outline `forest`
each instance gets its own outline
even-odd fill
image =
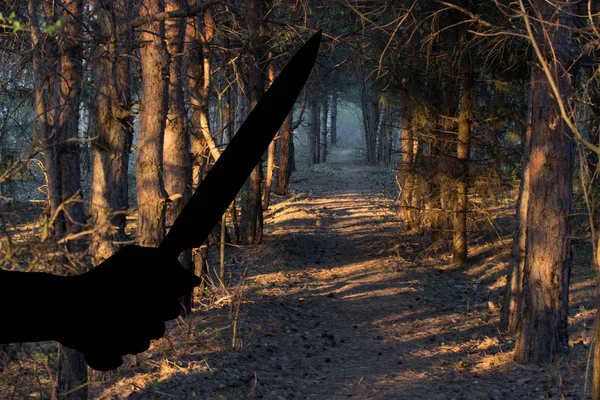
[[[179,299],[180,312],[148,350],[125,356],[121,367],[103,372],[88,367],[83,353],[56,341],[0,344],[0,399],[279,399],[600,399],[600,321],[596,319],[600,289],[600,0],[0,0],[0,268],[6,271],[38,272],[75,277],[91,271],[130,244],[156,248],[258,102],[297,50],[318,31],[323,31],[319,54],[308,81],[264,155],[203,244],[180,254],[179,263],[202,279],[200,285]],[[48,318],[65,310],[49,310],[62,290],[49,286],[42,291],[0,301],[28,304],[31,324],[62,324]],[[132,322],[117,331],[125,336],[145,300],[142,294],[128,311]],[[79,290],[67,303],[85,314],[87,294]]]

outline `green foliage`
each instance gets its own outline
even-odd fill
[[[25,25],[20,20],[16,18],[15,12],[12,12],[7,16],[0,12],[0,26],[6,30],[12,30],[13,33],[18,33],[18,32],[26,29]],[[58,33],[62,29],[66,22],[64,18],[60,18],[52,24],[48,24],[45,20],[40,27],[42,32],[49,35],[54,35]]]
[[[43,32],[49,35],[53,35],[59,33],[62,28],[65,24],[65,20],[64,18],[60,18],[53,24],[48,24],[45,22],[43,22],[41,27],[42,31]]]
[[[20,21],[16,19],[16,13],[12,12],[7,16],[6,16],[1,13],[0,14],[0,26],[1,26],[7,29],[12,29],[14,33],[16,33],[21,30],[23,30],[23,25]]]

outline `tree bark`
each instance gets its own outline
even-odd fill
[[[500,321],[500,326],[512,333],[517,333],[520,328],[521,320],[521,308],[523,299],[525,259],[528,227],[527,222],[531,189],[530,162],[533,114],[533,92],[534,88],[530,86],[530,93],[528,101],[527,122],[523,143],[522,169],[520,186],[516,212],[517,222],[517,228],[514,233],[505,294],[505,298]]]
[[[140,121],[137,148],[136,173],[137,202],[138,206],[138,225],[137,229],[138,243],[143,246],[157,247],[164,237],[165,224],[166,196],[163,179],[163,148],[168,99],[168,85],[169,65],[167,49],[163,39],[165,35],[165,29],[164,22],[154,22],[147,25],[145,30],[141,34],[142,47],[140,51],[142,83],[142,95],[140,107]],[[142,0],[140,15],[149,15],[164,11],[160,0]]]
[[[332,147],[337,146],[337,111],[338,95],[336,91],[333,91],[331,98],[330,113],[330,142]]]
[[[79,123],[79,107],[82,77],[81,27],[79,20],[82,14],[83,2],[80,0],[71,2],[62,9],[56,10],[47,3],[40,4],[34,0],[30,0],[28,7],[32,26],[31,35],[33,47],[33,66],[35,81],[35,101],[37,137],[41,140],[45,160],[51,229],[54,234],[54,239],[59,240],[68,234],[80,231],[85,221],[81,196],[81,175],[77,143]],[[88,396],[87,385],[87,369],[83,355],[74,350],[59,345],[57,386],[57,394],[69,400],[85,400]],[[65,27],[59,36],[57,42],[49,42],[40,29],[38,13],[42,13],[47,19],[52,19],[57,10],[66,21]],[[82,251],[82,243],[67,243],[68,251]],[[47,72],[54,68],[56,75],[51,77]]]
[[[452,154],[451,142],[453,138],[447,132],[457,131],[454,121],[458,110],[458,83],[455,70],[449,69],[441,81],[441,92],[442,96],[437,124],[434,138],[430,141],[433,177],[429,183],[429,203],[431,218],[431,241],[435,244],[442,244],[446,239],[450,230],[451,218],[447,212],[453,203],[453,198],[455,193],[452,189],[451,171],[454,159],[447,155]]]
[[[133,36],[131,30],[127,36],[118,38],[112,27],[125,23],[131,19],[132,0],[115,0],[110,7],[104,7],[104,1],[96,1],[99,37],[107,38],[97,43],[90,62],[95,94],[91,102],[90,117],[90,136],[92,140],[92,182],[90,192],[90,209],[91,222],[97,229],[91,245],[94,263],[98,264],[113,255],[125,239],[126,212],[128,208],[128,164],[133,135],[133,114],[131,109],[130,80],[130,53]]]
[[[467,60],[461,78],[462,82],[461,105],[460,104],[458,135],[457,154],[458,167],[457,192],[456,206],[453,221],[453,264],[459,266],[467,263],[467,223],[468,201],[468,168],[470,148],[471,120],[473,101],[473,80],[472,65],[470,60]]]
[[[60,71],[58,84],[59,96],[59,115],[55,120],[56,126],[55,137],[57,141],[57,155],[61,189],[62,201],[66,216],[62,221],[65,225],[64,230],[66,234],[81,232],[85,219],[81,188],[81,175],[78,143],[79,119],[79,109],[83,69],[82,26],[80,21],[83,10],[83,0],[77,0],[67,3],[61,13],[65,23],[59,42],[59,50],[60,54],[59,65]],[[83,400],[88,398],[87,388],[79,387],[87,381],[87,367],[83,354],[60,345],[57,389],[58,393],[69,393],[62,397],[69,400]],[[68,246],[69,250],[77,252],[83,250],[83,242],[74,243],[70,242]]]
[[[202,15],[194,17],[186,26],[185,52],[189,94],[191,126],[192,180],[194,188],[198,186],[203,178],[203,174],[208,158],[212,154],[214,160],[216,146],[212,137],[210,122],[208,114],[209,108],[211,61],[210,43],[214,33],[211,16]],[[212,142],[212,146],[207,143],[207,139]],[[200,27],[204,26],[204,33]]]
[[[262,96],[265,85],[265,78],[262,71],[264,67],[259,63],[266,57],[267,53],[265,46],[265,26],[263,22],[266,13],[265,2],[258,0],[252,0],[246,3],[246,23],[249,34],[250,62],[249,72],[247,78],[246,88],[249,95],[251,108],[254,108]],[[242,214],[240,225],[242,244],[260,244],[262,240],[263,227],[262,190],[262,161],[253,169],[253,171],[242,193]]]
[[[268,149],[267,156],[267,162],[265,183],[263,195],[263,210],[267,210],[269,206],[270,200],[271,188],[272,186],[275,168],[275,158],[277,143],[277,135],[270,144]],[[268,69],[268,73],[269,85],[273,83],[275,79],[275,66],[273,61],[270,61]],[[273,55],[272,53],[269,53],[269,59],[272,59]]]
[[[184,72],[183,58],[185,34],[185,21],[180,19],[166,20],[167,48],[170,54],[169,89],[169,104],[165,126],[163,156],[165,189],[169,199],[166,212],[166,224],[169,229],[183,209],[191,196],[192,174],[188,121],[185,107],[183,86],[185,77]],[[179,256],[179,260],[186,270],[194,272],[191,249],[185,251]],[[184,0],[166,0],[166,11],[181,9],[185,6]],[[186,313],[191,313],[193,301],[193,291],[183,296],[182,302]]]
[[[320,113],[319,104],[317,100],[313,97],[310,104],[310,118],[308,137],[308,165],[311,166],[318,163],[319,159],[317,157],[317,139],[320,133],[319,128],[319,119]]]
[[[203,22],[204,34],[199,36],[201,42],[203,66],[202,68],[203,74],[199,112],[200,122],[199,120],[200,131],[214,161],[216,162],[220,155],[220,152],[213,137],[210,125],[209,110],[209,106],[211,82],[211,51],[210,44],[214,36],[215,28],[211,9],[207,9],[204,13],[202,18]]]
[[[518,221],[527,225],[522,289],[521,322],[517,335],[515,358],[517,362],[549,363],[568,350],[567,332],[569,269],[569,217],[572,201],[572,172],[573,150],[572,136],[561,117],[560,111],[544,72],[534,65],[531,77],[531,141],[529,157],[530,180],[528,193],[529,199],[526,221]],[[555,7],[542,0],[537,0],[532,3],[542,19],[553,23],[550,34],[552,49],[541,29],[536,31],[535,37],[547,61],[557,55],[562,66],[570,65],[571,18],[567,14],[572,6],[557,12]],[[573,90],[570,78],[555,64],[550,64],[552,75],[556,77],[562,96],[566,99]]]
[[[291,173],[291,159],[293,152],[293,139],[292,124],[293,110],[291,110],[284,121],[281,132],[279,142],[278,151],[279,167],[277,171],[277,184],[276,193],[282,196],[287,195]]]
[[[327,143],[328,129],[327,125],[328,119],[328,96],[324,96],[321,103],[321,130],[320,128],[321,138],[320,156],[319,163],[326,163],[327,159]]]
[[[382,112],[382,120],[380,124],[379,141],[380,139],[379,145],[380,149],[379,154],[379,165],[383,167],[390,167],[391,158],[393,129],[392,107],[386,94],[386,104]]]

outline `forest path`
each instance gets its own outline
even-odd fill
[[[285,198],[276,198],[265,218],[266,235],[263,245],[228,250],[228,269],[235,277],[248,270],[237,326],[238,350],[231,350],[232,326],[230,308],[225,300],[195,313],[188,323],[170,329],[170,337],[155,344],[148,354],[155,359],[174,350],[170,343],[177,342],[175,364],[146,360],[146,365],[153,365],[148,374],[134,377],[130,396],[136,399],[324,399],[538,399],[548,395],[560,397],[552,376],[552,385],[535,375],[546,370],[535,367],[517,367],[509,360],[514,338],[501,335],[497,329],[498,313],[495,306],[504,275],[510,240],[510,234],[493,243],[471,248],[472,261],[466,268],[452,268],[446,254],[428,254],[419,248],[420,238],[400,236],[401,228],[394,206],[396,190],[394,173],[361,163],[359,150],[334,148],[327,163],[294,174],[291,195]],[[564,389],[568,391],[574,384],[567,372],[562,375]]]

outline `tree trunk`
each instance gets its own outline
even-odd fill
[[[462,83],[461,103],[460,108],[458,133],[457,156],[458,165],[457,194],[456,206],[453,221],[453,264],[459,266],[467,263],[467,223],[468,201],[468,167],[470,148],[470,138],[473,91],[473,77],[471,61],[468,60],[461,77]]]
[[[77,145],[79,114],[79,106],[82,76],[81,26],[79,20],[82,14],[83,1],[73,1],[62,10],[60,16],[68,22],[59,36],[58,42],[48,43],[41,33],[37,15],[42,11],[36,0],[31,0],[28,5],[32,25],[31,36],[33,47],[33,66],[35,81],[35,99],[37,136],[42,142],[46,169],[49,209],[53,224],[50,228],[54,233],[54,239],[58,240],[70,233],[77,233],[85,222],[81,197],[81,173]],[[57,386],[56,395],[71,400],[85,400],[88,396],[87,385],[87,369],[83,355],[74,350],[59,345]],[[55,10],[45,2],[42,14],[51,19]],[[81,244],[68,243],[68,249],[74,251],[83,250]],[[58,79],[46,73],[54,67]],[[57,62],[51,58],[58,53]]]
[[[138,214],[138,225],[137,229],[138,243],[143,246],[157,247],[164,237],[165,224],[166,196],[163,180],[163,148],[168,99],[168,90],[167,79],[169,71],[168,53],[164,42],[165,32],[164,21],[147,23],[141,34],[142,47],[140,51],[142,83],[142,95],[140,107],[140,117],[139,134],[137,146],[136,179]],[[155,14],[164,11],[161,0],[142,0],[140,16]]]
[[[521,313],[521,322],[517,335],[515,358],[517,362],[549,363],[568,350],[567,332],[569,269],[568,259],[569,251],[569,218],[572,200],[572,177],[573,145],[570,132],[561,117],[560,111],[544,72],[534,65],[531,77],[531,142],[529,152],[529,169],[530,179],[528,191],[529,201],[526,220],[518,222],[527,225],[524,261]],[[568,58],[571,32],[568,28],[571,17],[566,16],[568,9],[557,13],[555,8],[542,0],[532,2],[543,20],[553,22],[550,35],[553,47],[552,51],[541,29],[536,31],[535,36],[546,60],[550,60],[558,53],[560,65],[571,65]],[[569,77],[552,64],[551,68],[563,97],[567,99],[573,89]]]
[[[252,0],[246,3],[246,22],[249,34],[250,60],[251,65],[247,78],[246,88],[249,95],[251,108],[255,107],[264,92],[265,82],[263,71],[264,66],[258,64],[267,55],[265,34],[266,30],[263,20],[266,14],[265,3],[261,0]],[[261,192],[262,182],[262,161],[253,170],[242,194],[242,216],[240,225],[242,244],[260,244],[262,240],[263,222],[262,196]]]
[[[458,83],[454,69],[449,69],[446,76],[442,77],[442,97],[435,135],[431,142],[431,156],[433,165],[432,170],[434,174],[430,184],[430,192],[429,204],[431,211],[431,241],[435,244],[442,244],[447,238],[447,234],[450,230],[450,215],[447,211],[451,206],[455,192],[452,189],[453,183],[450,177],[454,159],[448,156],[453,150],[449,144],[454,138],[446,132],[456,132],[456,127],[454,121],[457,113],[458,99]]]
[[[282,126],[279,142],[278,151],[279,167],[277,171],[277,184],[276,193],[282,196],[287,195],[289,183],[291,175],[291,163],[290,163],[293,152],[293,139],[292,124],[293,110],[291,110],[287,116]]]
[[[318,163],[319,159],[317,157],[317,139],[319,136],[320,131],[319,128],[319,118],[320,114],[319,104],[317,100],[313,98],[310,105],[310,118],[308,137],[308,165],[311,166]]]
[[[203,66],[202,67],[203,74],[201,96],[200,100],[199,113],[200,120],[199,121],[200,131],[214,161],[216,162],[220,155],[220,152],[212,135],[209,114],[209,106],[211,82],[211,51],[210,44],[214,35],[215,29],[211,9],[204,11],[203,18],[203,22],[204,34],[199,36],[201,42]]]
[[[80,21],[83,10],[83,0],[76,0],[66,4],[61,16],[65,23],[59,42],[60,55],[58,88],[59,92],[59,106],[60,114],[55,120],[56,127],[55,136],[58,145],[57,155],[61,189],[62,201],[66,217],[61,221],[65,223],[65,234],[71,234],[81,232],[85,219],[81,188],[81,175],[78,143],[79,119],[79,108],[83,69],[82,26]],[[62,393],[71,392],[61,397],[70,400],[83,400],[88,398],[87,387],[80,388],[87,380],[87,367],[83,354],[71,349],[60,346],[59,351],[59,358],[57,392]],[[80,242],[76,243],[70,242],[68,246],[69,250],[77,252],[83,250],[84,244]]]
[[[533,106],[532,88],[530,88],[530,93],[528,101],[527,122],[522,149],[522,170],[519,194],[516,211],[517,223],[517,228],[514,233],[505,294],[505,298],[500,321],[500,326],[515,334],[519,331],[521,322],[521,308],[523,299],[525,258],[527,240],[526,242],[528,228],[527,221],[527,215],[529,208],[529,202],[531,190],[530,186],[531,178],[530,158],[531,150]]]
[[[80,115],[79,110],[83,68],[82,26],[79,19],[82,15],[83,7],[83,0],[75,0],[68,3],[62,13],[65,23],[59,42],[60,62],[59,66],[60,70],[58,83],[59,97],[59,114],[55,121],[55,137],[57,141],[57,157],[60,170],[62,201],[70,200],[64,207],[68,217],[64,219],[67,234],[80,231],[85,220],[81,189],[81,178],[78,137]]]
[[[408,107],[404,106],[401,110],[400,133],[401,147],[401,163],[399,171],[401,192],[400,195],[400,216],[408,229],[412,229],[416,228],[418,224],[416,218],[417,212],[413,207],[416,203],[413,197],[416,197],[415,188],[415,163],[416,153],[414,143],[415,143],[413,130],[411,126],[411,116],[412,112]]]
[[[361,98],[365,143],[366,161],[370,164],[375,164],[377,161],[377,130],[379,123],[379,111],[378,100],[375,91],[370,87],[368,82],[363,82],[361,89]]]
[[[193,186],[197,187],[203,178],[203,172],[210,154],[215,155],[216,146],[212,137],[210,122],[208,114],[209,108],[211,61],[210,45],[214,32],[210,16],[204,15],[193,17],[186,27],[185,51],[190,105],[191,129],[192,177]],[[200,25],[204,25],[204,34],[201,30]],[[211,146],[206,142],[207,138],[211,141]]]
[[[600,314],[597,310],[594,328],[593,360],[592,392],[591,400],[600,400],[600,345],[599,341],[600,337]],[[600,260],[596,261],[600,263]]]
[[[387,105],[383,105],[380,109],[378,113],[378,124],[376,132],[377,142],[376,149],[376,163],[381,166],[385,166],[385,159],[386,138],[388,121],[389,117],[386,115]]]
[[[170,55],[169,88],[169,104],[165,126],[163,156],[165,190],[169,198],[166,213],[166,224],[169,229],[179,215],[191,196],[192,175],[188,121],[185,107],[183,86],[185,77],[183,67],[183,58],[185,34],[185,21],[181,19],[166,20],[167,47]],[[192,262],[191,249],[184,251],[178,259],[187,271],[194,272],[194,266]],[[185,7],[185,0],[166,0],[166,11],[181,9]],[[193,300],[193,293],[191,292],[183,296],[182,302],[186,313],[191,313]]]
[[[337,108],[338,96],[336,91],[333,91],[331,98],[330,113],[330,142],[332,147],[337,146]]]
[[[51,132],[52,126],[50,119],[49,111],[52,107],[50,103],[52,97],[48,91],[52,87],[50,78],[47,73],[48,69],[43,56],[48,56],[50,46],[39,30],[38,14],[41,8],[37,0],[29,0],[28,6],[32,27],[31,31],[32,55],[32,63],[35,83],[34,92],[35,107],[34,135],[41,143],[47,180],[46,184],[49,210],[48,220],[53,217],[55,211],[59,208],[61,201],[60,177],[55,148],[54,137]],[[64,236],[64,225],[58,221],[62,218],[59,216],[53,227],[49,227],[50,234],[60,237]]]
[[[363,124],[365,143],[366,162],[371,162],[371,151],[370,153],[371,145],[371,130],[372,122],[370,117],[369,108],[369,104],[367,87],[364,81],[361,86],[361,105]]]
[[[277,141],[277,137],[275,137],[269,146],[267,154],[267,163],[265,183],[263,195],[263,210],[267,210],[269,206],[271,190],[275,168],[275,158]],[[268,73],[269,85],[273,83],[275,79],[275,66],[273,60],[269,64]],[[272,53],[269,53],[269,59],[272,59],[273,55]]]
[[[391,105],[387,96],[386,97],[386,104],[382,111],[383,116],[382,121],[380,124],[380,130],[379,134],[380,140],[379,146],[380,146],[379,164],[383,167],[390,167],[391,158],[393,130],[393,124],[392,109]]]
[[[326,163],[327,157],[327,143],[328,129],[327,125],[328,119],[328,96],[324,96],[321,105],[321,135],[320,163]]]
[[[120,39],[111,28],[126,23],[131,19],[131,0],[115,0],[110,8],[104,7],[104,1],[97,1],[98,37],[106,38],[98,43],[90,63],[95,90],[90,109],[90,135],[92,139],[92,182],[90,192],[90,207],[91,223],[95,226],[97,231],[91,244],[94,263],[98,264],[114,254],[125,239],[126,212],[128,208],[128,166],[133,134],[133,114],[131,109],[130,80],[130,51],[132,36],[131,30],[126,37]]]
[[[235,98],[233,94],[235,92],[231,86],[227,91],[226,96],[226,107],[225,111],[227,122],[226,135],[227,133],[227,143],[230,143],[232,139],[234,134],[235,122],[234,102]],[[231,205],[230,210],[230,214],[232,226],[233,234],[233,241],[236,245],[240,243],[240,234],[236,203],[236,200],[234,199]],[[229,47],[227,40],[227,47]]]

